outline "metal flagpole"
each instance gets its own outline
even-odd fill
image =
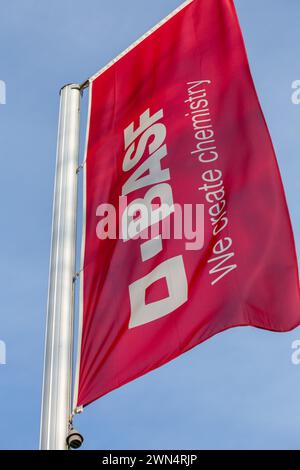
[[[40,440],[40,448],[44,450],[63,450],[67,448],[66,440],[71,412],[72,366],[73,339],[74,295],[74,287],[76,240],[77,190],[77,176],[76,171],[78,167],[80,120],[80,84],[70,84],[62,88],[60,94],[60,106],[57,149],[53,213],[51,251],[49,281],[45,351],[43,389]]]

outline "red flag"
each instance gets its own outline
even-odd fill
[[[116,388],[162,365],[214,335],[231,327],[249,325],[274,331],[287,331],[300,324],[299,283],[294,242],[283,189],[273,148],[251,77],[241,33],[232,0],[192,0],[186,2],[145,37],[90,80],[90,102],[85,169],[85,223],[83,253],[79,373],[77,406],[85,405]],[[184,236],[163,236],[165,222],[175,229],[182,208]],[[155,235],[142,238],[150,224]],[[152,218],[142,218],[143,207],[147,208]],[[113,226],[114,209],[118,222]]]

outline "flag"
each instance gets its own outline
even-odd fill
[[[274,331],[288,331],[300,324],[299,281],[293,236],[284,193],[273,147],[252,80],[233,0],[189,0],[89,81],[90,90],[86,156],[85,161],[84,218],[79,341],[79,358],[77,368],[77,407],[84,406],[122,385],[166,363],[216,334],[229,328],[248,325]]]

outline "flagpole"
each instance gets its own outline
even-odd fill
[[[78,167],[80,120],[80,84],[71,84],[63,87],[60,93],[60,106],[57,147],[56,168],[53,211],[51,251],[48,296],[43,387],[40,437],[40,448],[44,450],[62,450],[67,449],[66,440],[71,412],[72,370],[74,308],[74,286],[76,243],[77,187],[77,176],[76,171]]]

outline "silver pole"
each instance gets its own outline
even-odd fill
[[[76,171],[78,167],[80,112],[80,85],[72,84],[61,88],[58,136],[53,211],[51,251],[49,281],[45,350],[40,442],[40,448],[44,450],[63,450],[67,448],[66,441],[71,410],[72,366],[73,340],[74,292],[74,280],[75,268],[77,196],[77,176]]]

